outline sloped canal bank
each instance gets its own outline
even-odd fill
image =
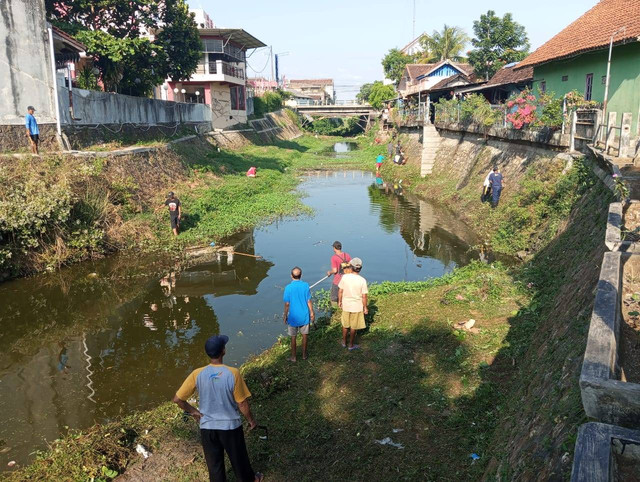
[[[3,442],[2,465],[14,460],[21,466],[30,460],[30,454],[63,435],[69,429],[83,429],[135,411],[149,409],[169,399],[186,374],[203,362],[202,344],[209,335],[220,332],[231,336],[226,362],[240,366],[249,356],[270,347],[284,331],[280,317],[282,289],[289,281],[289,270],[296,264],[303,268],[304,278],[311,283],[321,278],[328,268],[333,240],[342,240],[346,251],[365,260],[364,276],[371,282],[392,281],[412,281],[436,278],[483,256],[469,247],[478,243],[474,235],[450,213],[433,204],[402,193],[400,188],[362,171],[320,172],[307,172],[300,188],[306,195],[304,202],[315,211],[314,216],[286,219],[234,236],[238,251],[262,255],[262,259],[241,256],[192,267],[185,272],[174,274],[171,258],[118,256],[97,262],[77,265],[55,273],[0,284],[0,385],[5,393],[0,400],[0,438]]]

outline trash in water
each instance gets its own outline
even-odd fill
[[[395,427],[392,431],[393,433],[397,433],[405,431],[403,430],[405,429],[396,428]]]
[[[136,452],[140,454],[146,459],[151,455],[143,445],[139,444],[137,444],[136,448]]]
[[[242,336],[244,335],[242,331],[238,331],[237,336]]]
[[[10,467],[12,467],[16,465],[16,462],[15,461],[12,461],[8,462],[7,466]]]
[[[389,445],[395,447],[399,449],[404,449],[404,446],[401,444],[393,442],[391,438],[389,437],[385,437],[384,439],[380,440],[375,440],[375,442],[381,445]]]
[[[479,454],[473,453],[469,456],[471,457],[473,461],[479,460],[480,458]]]

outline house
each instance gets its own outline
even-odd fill
[[[412,56],[422,52],[424,50],[421,41],[422,37],[425,36],[426,32],[425,31],[406,45],[399,51],[406,55]]]
[[[613,38],[613,46],[610,73],[607,112],[617,112],[617,126],[623,113],[631,113],[633,117],[631,129],[632,133],[639,133],[640,101],[640,0],[601,0],[592,8],[543,45],[517,65],[515,69],[533,68],[533,85],[534,89],[553,93],[557,96],[563,96],[573,90],[577,90],[588,100],[604,103],[607,80],[607,65],[610,42]]]
[[[274,80],[269,80],[263,77],[257,77],[253,78],[247,78],[247,87],[252,88],[256,96],[261,96],[265,93],[269,91],[275,91],[278,87],[278,82]]]
[[[296,96],[300,96],[300,98],[311,98],[315,104],[324,105],[334,104],[335,100],[335,92],[333,79],[305,79],[301,80],[294,79],[286,81],[286,90],[292,92]]]
[[[488,101],[492,104],[498,104],[505,101],[513,95],[523,91],[527,88],[531,88],[533,79],[533,67],[527,67],[520,69],[516,69],[517,63],[511,63],[498,70],[490,80],[480,85],[458,89],[456,91],[457,94],[470,94],[474,93],[483,94]]]
[[[408,98],[416,96],[420,93],[427,93],[432,90],[437,84],[439,88],[445,86],[444,80],[454,76],[457,80],[457,85],[466,85],[476,81],[473,72],[473,68],[470,64],[454,62],[449,59],[435,63],[423,64],[408,64],[398,85],[397,90],[403,98]]]
[[[202,56],[195,73],[186,81],[174,81],[168,78],[161,90],[162,99],[171,101],[204,103],[210,106],[212,113],[212,123],[214,128],[223,128],[247,121],[246,82],[246,51],[266,46],[264,43],[242,29],[234,28],[198,28],[202,44]]]

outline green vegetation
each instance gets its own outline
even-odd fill
[[[529,52],[529,42],[524,26],[514,21],[511,13],[507,13],[501,18],[497,16],[493,10],[488,10],[486,14],[482,14],[479,20],[474,21],[473,29],[475,36],[471,41],[473,48],[469,53],[469,62],[474,67],[476,75],[481,78],[489,79],[504,65],[524,59]]]
[[[424,50],[419,54],[421,63],[437,62],[449,59],[457,62],[466,61],[465,57],[462,55],[469,40],[469,38],[462,28],[455,26],[448,26],[445,24],[441,32],[434,30],[431,35],[426,34],[419,40]]]
[[[373,107],[377,109],[381,109],[384,101],[392,99],[396,97],[396,93],[395,88],[391,85],[386,85],[381,81],[376,81],[372,83],[365,84],[361,87],[360,91],[356,96],[357,100],[362,103],[367,102]]]
[[[415,60],[413,56],[406,55],[396,48],[390,50],[381,60],[385,77],[393,81],[397,85],[402,77],[406,65],[414,62]]]
[[[254,97],[253,101],[254,103],[254,113],[253,115],[256,119],[264,117],[264,114],[277,111],[283,107],[284,97],[282,91],[269,91],[258,97]]]
[[[151,95],[153,87],[161,84],[168,78],[178,81],[188,79],[195,71],[201,57],[202,47],[195,20],[184,0],[107,0],[97,3],[84,0],[46,0],[47,17],[57,26],[74,36],[85,45],[94,65],[99,71],[105,90],[141,96]],[[158,31],[153,42],[143,35],[146,30]],[[84,85],[96,86],[92,83]],[[88,79],[84,77],[83,83]]]
[[[342,118],[324,118],[312,121],[314,122],[304,124],[303,129],[310,132],[326,136],[332,136],[351,137],[363,132],[363,120],[357,116],[344,119]]]

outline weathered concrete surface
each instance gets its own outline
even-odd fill
[[[423,177],[432,173],[433,168],[440,145],[440,137],[435,127],[429,123],[425,123],[423,130],[423,147],[421,157],[420,175]]]
[[[615,426],[592,422],[585,424],[580,427],[576,441],[574,459],[571,478],[571,482],[604,482],[622,480],[615,460],[624,456],[626,464],[637,466],[636,473],[640,473],[640,431],[627,429]]]
[[[26,134],[25,126],[21,124],[13,125],[0,125],[0,152],[30,152],[30,144]],[[39,124],[40,136],[40,151],[59,151],[60,147],[57,141],[57,132],[55,124]]]
[[[37,110],[36,115],[40,123],[55,122],[56,117],[53,93],[55,83],[52,70],[47,25],[45,19],[44,0],[0,0],[0,124],[23,124],[27,106],[32,104]]]
[[[636,253],[640,252],[640,243],[624,240],[622,234],[623,216],[624,210],[622,202],[615,202],[610,205],[607,224],[607,228],[605,242],[606,246],[612,251],[618,251],[632,253]],[[631,201],[631,203],[640,203],[640,201]]]
[[[208,105],[191,103],[180,103],[140,97],[79,89],[73,89],[73,119],[70,111],[69,90],[62,86],[58,88],[60,102],[61,122],[67,125],[96,125],[100,124],[111,125],[132,124],[157,125],[172,125],[190,123],[211,123],[211,110]]]
[[[507,141],[528,143],[553,148],[557,148],[565,150],[569,148],[569,134],[563,134],[559,131],[553,131],[548,129],[538,130],[530,130],[526,129],[520,130],[496,127],[485,128],[476,124],[467,125],[459,123],[453,123],[439,122],[435,125],[438,130],[444,130],[456,132],[465,132],[503,140]]]
[[[618,339],[620,331],[620,315],[622,266],[623,256],[629,257],[619,252],[609,252],[604,255],[588,337],[580,378],[580,386],[583,405],[587,415],[599,421],[619,425],[630,428],[640,428],[640,384],[621,382],[618,361]]]
[[[252,143],[257,144],[266,144],[280,140],[290,140],[299,137],[302,133],[298,127],[284,110],[279,111],[266,114],[264,118],[248,121],[251,128],[247,128],[235,130],[215,131],[209,132],[207,135],[208,140],[217,146],[228,149],[237,149]]]

